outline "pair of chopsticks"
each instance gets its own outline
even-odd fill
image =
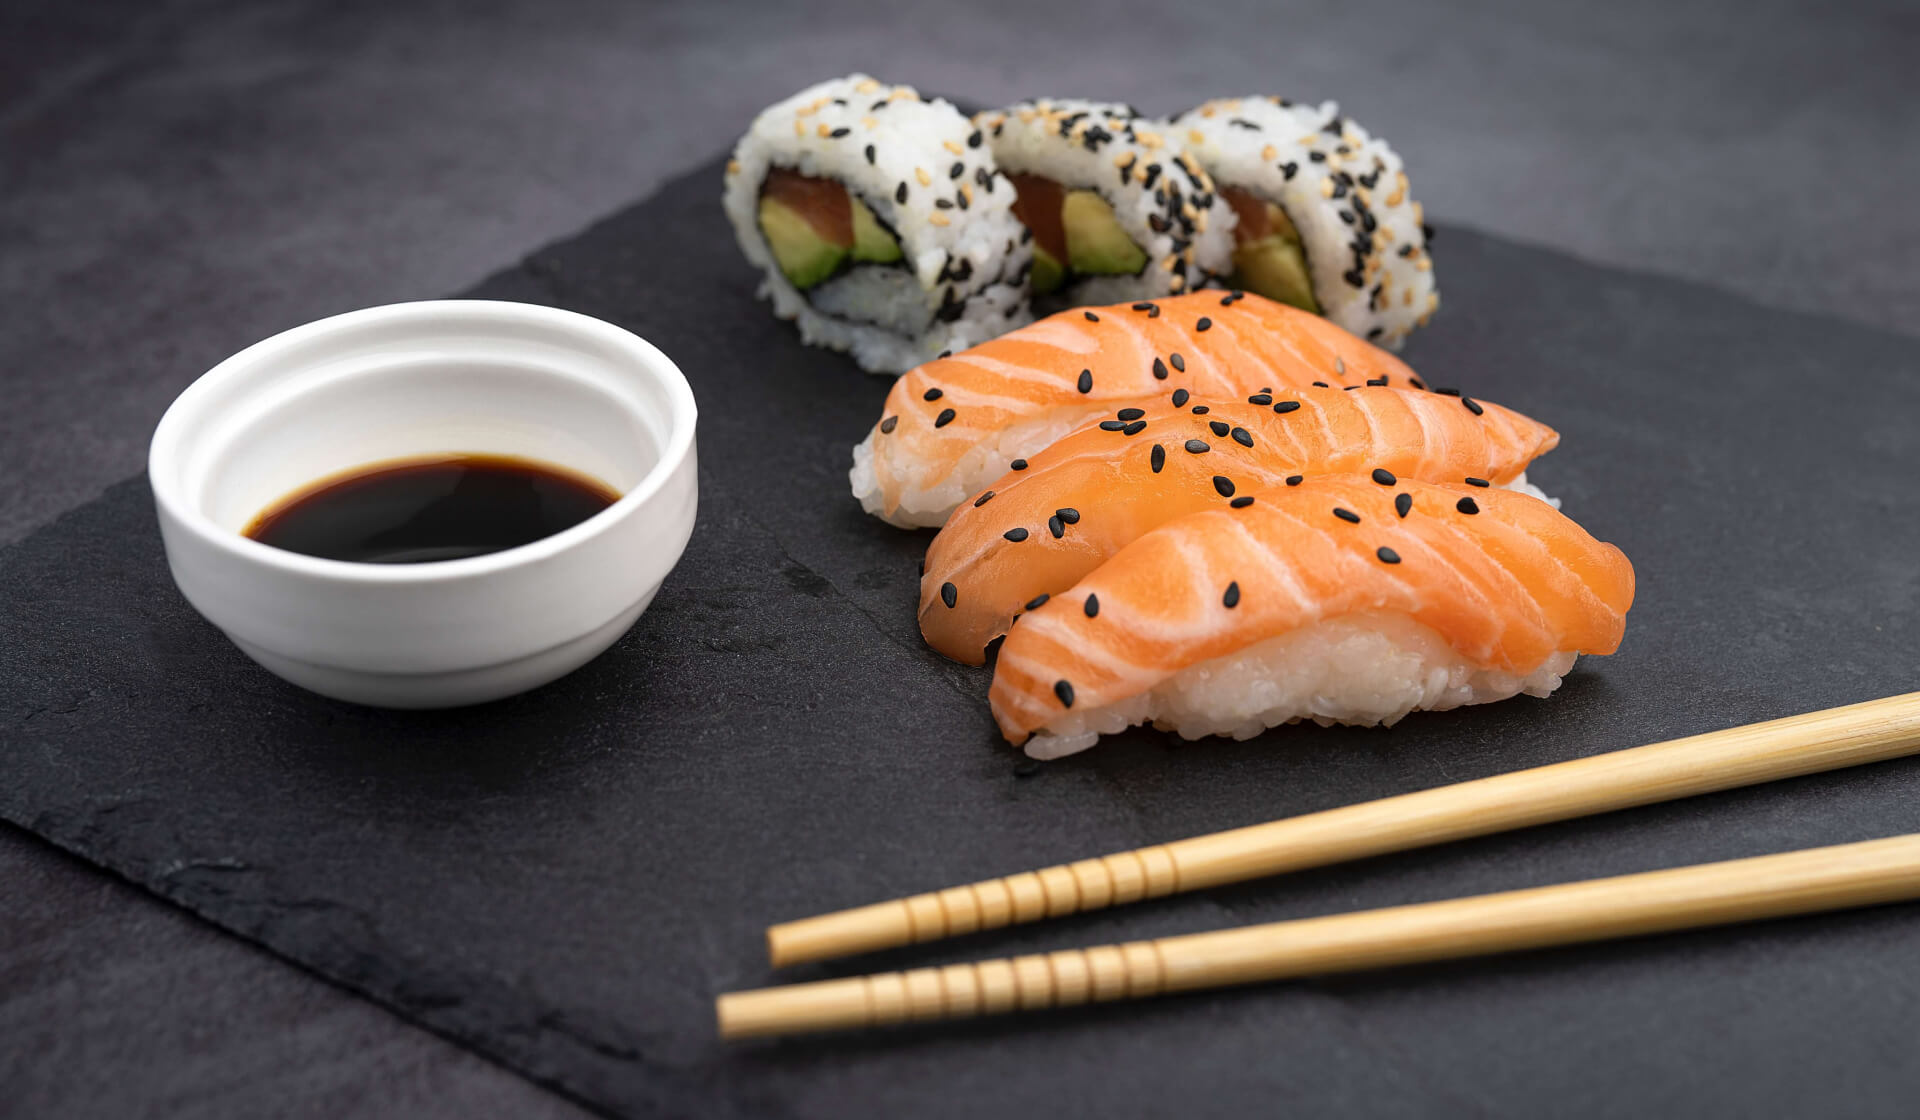
[[[724,994],[717,1001],[720,1034],[730,1038],[873,1026],[1060,1006],[1586,942],[1920,899],[1920,833],[1886,839],[1524,890],[1122,944]],[[1101,857],[770,927],[768,949],[775,966],[899,946],[1461,839],[1920,753],[1920,691],[1899,696],[1688,737]]]

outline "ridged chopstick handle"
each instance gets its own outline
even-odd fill
[[[933,940],[1165,896],[1180,890],[1179,868],[1166,844],[1148,847],[997,878],[775,926],[768,930],[768,952],[775,967],[823,957]]]
[[[1920,899],[1920,833],[1885,839],[1543,887],[1014,958],[731,993],[721,996],[717,1005],[719,1032],[729,1038],[864,1027],[1045,1008],[1580,943]]]
[[[1166,971],[1158,941],[1145,941],[854,977],[788,988],[730,994],[720,999],[723,1033],[732,1038],[789,1031],[797,1014],[813,1029],[851,1029],[1059,1007],[1157,995],[1165,989]]]

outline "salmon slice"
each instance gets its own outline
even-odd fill
[[[1423,389],[1422,383],[1401,360],[1315,315],[1255,296],[1203,291],[1159,300],[1061,312],[963,352],[916,367],[895,382],[879,421],[853,455],[852,490],[867,510],[901,527],[938,526],[959,503],[1008,469],[1013,460],[1036,453],[1066,433],[1132,399],[1185,388],[1199,397],[1238,400],[1261,390],[1375,384]]]
[[[1194,738],[1204,734],[1248,735],[1290,719],[1389,724],[1407,711],[1551,691],[1578,653],[1612,653],[1620,643],[1635,586],[1627,557],[1536,498],[1508,490],[1400,480],[1389,486],[1360,474],[1323,476],[1258,494],[1250,505],[1191,514],[1142,535],[1070,589],[1021,616],[1001,648],[990,693],[991,708],[1005,736],[1016,745],[1041,732],[1028,752],[1048,757],[1088,746],[1096,737],[1148,719]],[[1412,503],[1403,516],[1396,504],[1403,494]]]
[[[786,168],[774,167],[768,170],[762,189],[762,197],[774,199],[789,207],[805,219],[823,241],[850,249],[854,243],[854,230],[850,197],[844,185],[834,180],[805,176]]]
[[[954,660],[980,665],[986,648],[1032,600],[1068,589],[1124,546],[1165,522],[1284,484],[1292,476],[1384,470],[1388,477],[1452,482],[1475,476],[1505,486],[1558,442],[1557,432],[1523,415],[1489,403],[1472,412],[1457,399],[1409,389],[1366,387],[1353,391],[1313,387],[1256,394],[1229,402],[1201,401],[1184,391],[1135,401],[1069,434],[1034,456],[1025,471],[1007,473],[952,514],[929,548],[921,586],[920,625],[929,645]],[[950,609],[942,602],[950,586],[958,604]]]

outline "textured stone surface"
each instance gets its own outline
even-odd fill
[[[1437,245],[1459,301],[1412,353],[1427,376],[1547,418],[1566,441],[1535,473],[1595,532],[1635,558],[1641,589],[1621,654],[1584,663],[1556,698],[1411,718],[1391,732],[1291,728],[1245,743],[1178,744],[1137,732],[1023,778],[981,703],[986,678],[927,652],[913,629],[914,560],[925,539],[868,520],[843,492],[845,449],[871,422],[886,387],[758,313],[739,262],[698,251],[725,234],[710,200],[718,164],[477,288],[477,295],[554,303],[620,322],[655,340],[689,372],[702,408],[702,515],[692,548],[640,625],[606,656],[551,688],[478,710],[397,715],[333,704],[282,685],[248,663],[171,592],[138,477],[0,555],[0,673],[10,680],[0,814],[488,1054],[615,1112],[713,1115],[1036,1112],[1068,1084],[1088,1112],[1165,1112],[1196,1101],[1233,1115],[1285,1098],[1303,1113],[1541,1114],[1680,1114],[1815,1109],[1896,1115],[1920,1084],[1900,1048],[1920,987],[1905,965],[1920,907],[1086,1011],[875,1036],[723,1047],[710,1034],[713,994],[768,982],[759,933],[768,920],[1907,688],[1920,661],[1916,504],[1900,468],[1918,453],[1920,343],[1442,227]],[[1141,936],[1506,888],[1889,834],[1909,828],[1920,763],[1903,762],[1443,848],[836,966],[795,970],[794,977]],[[1809,374],[1834,362],[1854,372],[1854,389],[1806,407]],[[645,264],[685,262],[670,285]]]

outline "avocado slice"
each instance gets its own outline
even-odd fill
[[[1078,189],[1066,192],[1062,208],[1062,218],[1070,267],[1076,272],[1088,274],[1121,275],[1137,274],[1146,264],[1146,255],[1120,225],[1107,201],[1093,190]],[[1040,272],[1036,253],[1036,292]]]
[[[1311,279],[1298,230],[1282,207],[1243,188],[1228,186],[1220,192],[1239,218],[1235,230],[1234,273],[1229,279],[1230,284],[1317,314],[1322,313],[1312,290]]]
[[[1033,246],[1033,256],[1030,277],[1031,288],[1034,294],[1046,294],[1058,290],[1065,281],[1065,270],[1060,261],[1045,249],[1036,241]]]
[[[1322,314],[1315,297],[1303,252],[1299,243],[1277,233],[1235,246],[1233,257],[1235,270],[1229,282],[1234,287],[1244,289],[1316,314]]]
[[[891,263],[901,260],[903,253],[897,240],[878,220],[870,208],[859,199],[850,196],[853,232],[852,258],[859,262]]]
[[[783,274],[795,288],[805,290],[817,285],[834,274],[849,256],[849,249],[825,240],[805,218],[792,208],[775,198],[763,197],[758,204],[758,224]]]

